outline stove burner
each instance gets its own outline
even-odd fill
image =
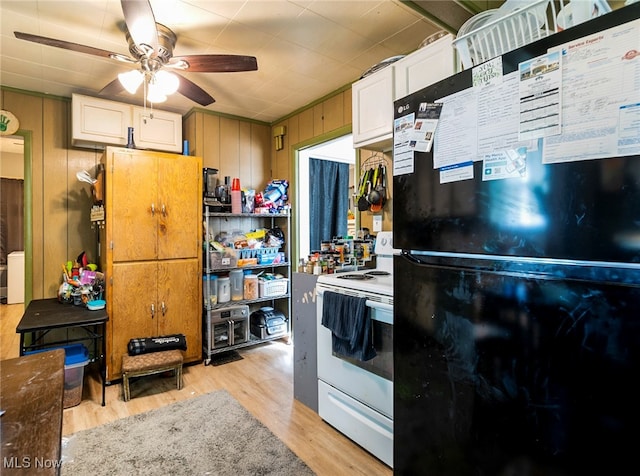
[[[379,270],[373,270],[364,273],[365,275],[376,276],[389,276],[391,273],[387,271]]]
[[[374,279],[374,277],[366,274],[344,274],[337,277],[340,279],[359,280],[363,280]]]

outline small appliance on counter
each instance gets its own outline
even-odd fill
[[[217,185],[217,179],[218,169],[212,168],[203,168],[203,203],[208,206],[212,207],[212,212],[231,212],[230,196],[225,185]]]
[[[271,307],[263,307],[252,313],[250,317],[250,328],[251,334],[261,339],[284,337],[287,333],[287,320],[283,313]]]
[[[216,194],[217,180],[218,169],[205,167],[203,170],[203,194],[205,198],[216,198]]]
[[[248,327],[249,309],[248,305],[238,305],[220,309],[215,309],[207,312],[204,321],[204,332],[203,349],[206,356],[205,365],[209,362],[214,350],[244,343],[249,341],[249,331]]]

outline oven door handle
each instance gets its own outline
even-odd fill
[[[393,312],[393,306],[388,304],[378,302],[369,300],[366,300],[366,306],[371,308],[373,309],[377,309],[386,311]]]
[[[390,305],[385,303],[381,303],[376,301],[370,300],[367,299],[365,303],[366,306],[373,309],[377,309],[386,311],[393,312],[393,305]],[[321,296],[324,294],[324,290],[320,289],[316,289],[316,291],[317,295]]]

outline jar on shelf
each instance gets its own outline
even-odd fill
[[[205,274],[203,277],[203,292],[204,304],[205,308],[211,308],[217,304],[217,292],[218,284],[217,279],[219,278],[215,275],[209,275]]]
[[[243,270],[239,269],[235,269],[229,272],[230,284],[230,292],[232,301],[239,301],[243,299],[244,292],[243,287],[244,275]]]
[[[249,273],[244,275],[244,300],[254,300],[259,298],[258,276],[254,274]]]

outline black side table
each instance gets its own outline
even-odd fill
[[[28,351],[35,350],[88,340],[93,341],[93,352],[91,361],[99,361],[100,369],[102,389],[102,406],[105,406],[106,365],[105,364],[106,344],[105,340],[106,324],[108,317],[105,309],[99,310],[90,310],[84,307],[61,303],[56,298],[32,300],[27,307],[15,331],[20,334],[20,355],[23,356]],[[45,337],[52,329],[77,328],[85,331],[82,336],[45,342]],[[25,334],[31,334],[30,344],[25,344]]]

